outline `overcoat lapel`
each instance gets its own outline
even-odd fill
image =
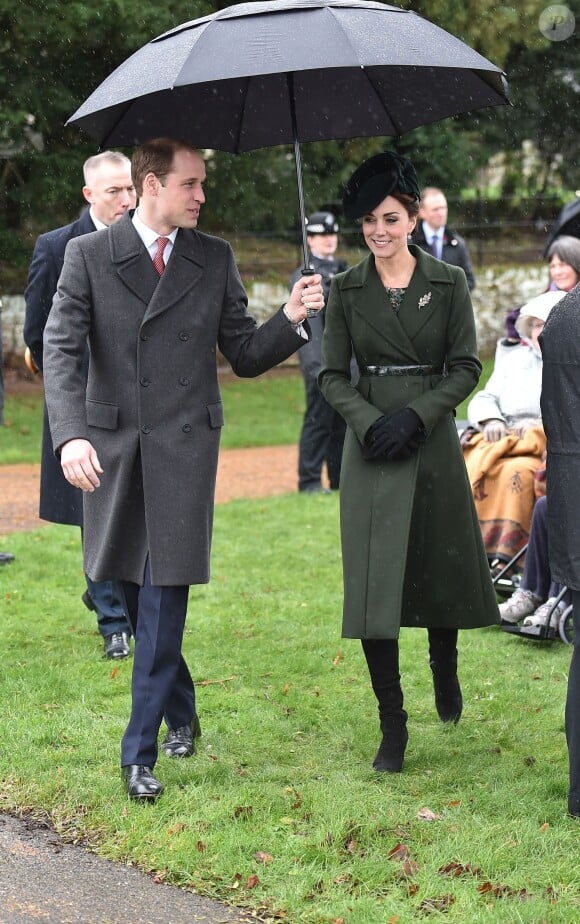
[[[143,320],[148,320],[167,310],[184,298],[202,276],[205,264],[203,249],[198,237],[193,231],[179,229],[171,256],[163,275],[159,278],[152,261],[133,225],[130,214],[128,214],[109,229],[110,239],[111,257],[122,283],[147,306]]]
[[[164,273],[160,278],[152,296],[143,321],[148,321],[171,308],[175,304],[183,300],[191,290],[202,278],[205,268],[205,257],[201,243],[196,233],[191,230],[180,229],[176,237],[174,247]]]
[[[416,267],[402,301],[399,315],[401,323],[411,341],[414,341],[418,333],[425,325],[434,323],[444,307],[448,304],[449,294],[449,279],[444,267],[436,260],[414,245],[409,245],[409,249],[417,260]]]

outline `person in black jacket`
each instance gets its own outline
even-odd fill
[[[2,305],[0,300],[0,425],[4,424],[3,423],[4,393],[3,370],[2,326]],[[0,551],[0,565],[8,563],[14,560],[14,556],[10,553]]]
[[[299,351],[299,360],[305,386],[306,406],[299,444],[298,487],[300,492],[319,493],[325,490],[322,484],[322,471],[325,464],[331,491],[338,489],[343,446],[346,426],[342,417],[326,401],[319,389],[317,380],[321,367],[321,349],[324,326],[324,311],[310,320],[312,340]],[[321,275],[325,302],[327,301],[332,277],[348,268],[346,261],[335,258],[337,248],[339,227],[335,217],[331,212],[315,212],[308,218],[306,226],[310,265]],[[295,270],[290,279],[289,286],[290,291],[301,274],[301,267]]]
[[[130,160],[120,152],[106,151],[85,160],[83,195],[89,206],[76,221],[40,235],[36,242],[29,270],[25,299],[24,339],[35,366],[43,372],[43,335],[64,260],[66,246],[71,239],[103,229],[114,223],[135,205],[136,198],[131,176]],[[47,521],[83,527],[83,504],[82,491],[70,485],[63,475],[60,463],[53,451],[47,414],[45,405],[43,429],[39,517]],[[129,656],[131,631],[119,587],[112,581],[93,582],[86,576],[87,588],[82,596],[83,603],[96,613],[99,630],[103,638],[105,656],[113,660]],[[88,369],[88,350],[85,359]]]
[[[448,208],[445,196],[440,189],[433,187],[425,187],[422,192],[419,216],[420,220],[412,237],[412,242],[439,259],[451,265],[461,267],[465,273],[470,292],[475,288],[475,280],[469,251],[465,240],[447,225]]]

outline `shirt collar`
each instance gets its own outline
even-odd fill
[[[140,217],[137,208],[133,214],[132,219],[135,229],[139,235],[145,246],[148,250],[155,243],[159,237],[166,237],[170,240],[172,247],[175,242],[176,236],[179,229],[176,226],[170,234],[160,235],[144,223]]]
[[[95,226],[96,230],[105,230],[108,226],[104,224],[101,220],[96,217],[92,205],[89,209],[89,214],[92,221]]]

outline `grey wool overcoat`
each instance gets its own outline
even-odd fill
[[[580,590],[580,342],[580,286],[577,286],[553,307],[539,340],[543,357],[541,403],[542,419],[547,439],[547,507],[548,541],[551,572],[554,580],[575,590]]]
[[[417,263],[398,315],[394,312],[375,268],[373,255],[333,280],[326,314],[320,387],[328,402],[343,415],[348,425],[340,482],[341,526],[344,587],[343,636],[357,638],[397,638],[400,626],[475,628],[499,622],[498,608],[454,420],[454,407],[473,391],[480,374],[473,310],[463,270],[446,265],[411,245]],[[375,419],[406,406],[416,410],[428,433],[425,444],[406,461],[364,460],[360,449],[366,432]],[[364,375],[364,366],[419,365],[435,366],[434,375]],[[351,348],[363,373],[356,387],[350,384]]]
[[[156,585],[184,585],[208,582],[218,450],[224,418],[217,373],[216,348],[221,350],[238,376],[255,377],[292,354],[304,342],[280,310],[259,328],[247,311],[247,299],[228,243],[194,230],[179,230],[164,274],[159,278],[129,214],[106,230],[74,239],[68,244],[64,265],[44,335],[44,383],[54,449],[74,437],[91,440],[104,470],[99,488],[84,497],[84,538],[85,570],[92,579],[120,579],[142,584],[146,555],[150,554],[151,580]],[[90,349],[88,381],[86,385],[81,361],[87,337]]]

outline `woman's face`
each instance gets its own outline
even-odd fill
[[[364,216],[362,222],[362,229],[365,241],[370,250],[377,259],[388,259],[407,250],[408,235],[415,229],[416,219],[410,217],[404,206],[394,197],[388,196],[371,212]]]
[[[565,291],[569,291],[579,282],[579,277],[574,268],[570,264],[563,262],[555,253],[550,260],[549,265],[550,276],[557,288]]]

